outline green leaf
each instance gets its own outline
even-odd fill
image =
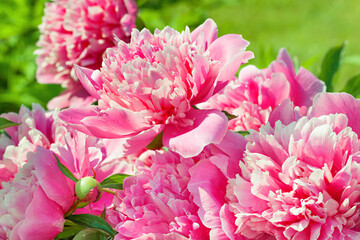
[[[356,75],[348,80],[345,86],[341,91],[342,92],[346,92],[352,95],[356,98],[359,98],[360,96],[360,75]]]
[[[136,28],[139,30],[143,30],[141,29],[146,28],[146,26],[143,20],[138,16],[136,19]]]
[[[248,131],[236,131],[236,133],[241,134],[243,136],[249,135],[251,133]]]
[[[67,167],[63,165],[55,154],[54,155],[57,161],[57,164],[60,170],[66,177],[75,182],[79,181],[77,180],[79,179],[76,179],[72,173]]]
[[[22,123],[16,123],[8,120],[4,118],[0,118],[0,130],[10,127],[19,125]]]
[[[62,232],[57,235],[55,239],[65,239],[75,235],[80,232],[80,231],[84,229],[84,227],[80,226],[65,226]]]
[[[107,209],[105,205],[104,204],[104,208],[102,212],[99,217],[100,217],[105,220],[106,220],[106,209]]]
[[[321,69],[321,71],[319,75],[319,79],[323,80],[325,82],[327,89],[328,92],[332,92],[334,89],[334,77],[337,71],[338,71],[341,64],[344,52],[345,44],[344,42],[343,44],[332,48],[327,52],[322,62]]]
[[[228,119],[229,120],[233,120],[231,119],[237,118],[237,116],[229,113],[226,111],[222,111],[226,116]]]
[[[100,217],[94,215],[88,214],[79,214],[75,215],[71,215],[65,218],[81,226],[98,229],[103,231],[113,237],[115,236],[116,232],[105,220]]]
[[[163,132],[159,133],[151,142],[151,143],[146,146],[147,149],[152,150],[161,149],[159,148],[163,147],[163,143],[162,140],[163,136]]]
[[[91,229],[85,229],[78,233],[73,239],[74,240],[105,240],[107,239],[107,235],[103,232],[99,231],[95,229]]]
[[[123,189],[123,183],[125,178],[130,176],[131,175],[117,173],[110,176],[103,180],[100,184],[103,188],[109,188],[121,190]]]

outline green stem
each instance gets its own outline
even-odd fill
[[[116,192],[106,188],[103,188],[103,191],[111,194],[116,195]]]

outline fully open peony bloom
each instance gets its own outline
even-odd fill
[[[229,121],[229,129],[239,131],[253,129],[258,130],[261,125],[267,123],[273,109],[288,98],[292,101],[294,105],[300,107],[300,111],[302,115],[306,114],[308,107],[310,107],[313,99],[316,94],[325,90],[325,84],[304,68],[300,68],[299,72],[296,75],[291,58],[285,49],[281,49],[276,60],[272,62],[268,68],[260,70],[254,66],[247,66],[242,69],[239,74],[239,78],[229,83],[224,89],[224,91],[214,96],[206,103],[200,104],[199,108],[214,108],[226,111],[238,117]]]
[[[81,66],[96,69],[100,68],[101,64],[102,56],[106,48],[115,46],[115,37],[125,41],[129,40],[131,29],[135,27],[135,23],[137,12],[137,7],[134,0],[57,0],[53,2],[46,3],[45,13],[42,24],[39,26],[41,34],[40,39],[37,44],[40,48],[35,52],[38,56],[37,61],[38,66],[37,73],[37,78],[40,83],[60,84],[68,89],[60,95],[49,102],[48,108],[75,106],[91,104],[94,100],[86,91],[76,77],[74,69],[75,64]]]
[[[163,142],[166,147],[186,157],[194,156],[200,153],[205,146],[211,143],[218,143],[223,137],[227,128],[227,120],[224,114],[218,110],[199,110],[191,107],[197,104],[203,102],[223,88],[229,80],[233,79],[240,65],[246,62],[253,57],[252,53],[244,50],[248,44],[240,35],[230,34],[217,38],[217,28],[213,20],[209,20],[190,33],[188,27],[184,32],[180,33],[168,27],[161,31],[157,30],[152,34],[146,29],[140,31],[133,29],[130,43],[119,42],[117,48],[107,50],[103,63],[101,71],[82,68],[78,69],[78,76],[87,90],[99,101],[99,105],[75,109],[68,109],[61,112],[60,117],[77,129],[91,135],[105,138],[132,137],[136,135],[136,144],[143,147],[150,143],[153,138],[163,131]]]
[[[315,97],[314,104],[308,115],[285,125],[279,121],[272,127],[269,123],[261,127],[259,132],[253,132],[247,138],[248,142],[244,153],[237,156],[237,167],[233,167],[231,172],[225,170],[213,159],[209,161],[201,161],[190,170],[191,178],[188,189],[194,194],[195,201],[201,209],[207,210],[202,222],[209,221],[213,228],[224,232],[232,239],[360,239],[360,213],[358,209],[360,190],[360,161],[359,140],[360,102],[347,94],[331,94],[323,93]],[[224,158],[222,162],[234,164],[235,154],[230,157]],[[205,168],[208,174],[200,177],[196,174]],[[225,196],[216,194],[219,190],[227,192]]]
[[[171,152],[167,152],[163,154],[157,152],[153,159],[154,163],[150,169],[144,168],[139,170],[134,176],[126,178],[124,182],[124,189],[118,192],[117,197],[114,202],[115,207],[113,211],[108,212],[110,222],[117,227],[114,228],[119,232],[114,239],[202,239],[207,239],[209,231],[201,222],[197,214],[198,208],[193,202],[193,198],[187,189],[187,185],[190,178],[188,170],[192,167],[197,159],[187,158],[182,158],[178,154]],[[207,155],[203,153],[196,158],[202,158]]]

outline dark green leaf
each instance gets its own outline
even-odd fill
[[[360,75],[357,75],[348,80],[346,85],[345,86],[342,90],[342,92],[346,92],[353,95],[355,98],[359,98],[360,96]]]
[[[105,220],[106,220],[106,205],[104,205],[104,208],[101,214],[100,215],[101,218]]]
[[[56,238],[57,239],[65,239],[75,235],[80,232],[80,231],[84,229],[84,227],[78,226],[65,226],[62,232],[57,235]]]
[[[328,93],[329,92],[333,91],[334,87],[334,76],[340,67],[343,55],[345,46],[345,42],[343,44],[332,48],[327,52],[322,62],[321,69],[321,71],[319,75],[319,78],[325,82],[327,89]]]
[[[57,161],[57,164],[60,170],[66,177],[75,182],[79,181],[77,180],[79,179],[76,179],[72,173],[67,167],[62,164],[55,154],[54,155]]]
[[[114,174],[110,176],[105,179],[100,183],[103,188],[109,188],[122,190],[123,188],[123,183],[125,178],[130,176],[131,175],[123,174],[117,173],[119,174]]]
[[[0,118],[0,130],[3,129],[14,126],[20,125],[22,123],[16,123],[8,120],[4,118]]]
[[[151,143],[146,146],[147,149],[151,150],[155,150],[160,148],[163,147],[163,143],[162,140],[163,136],[163,132],[162,132],[156,136],[151,142]]]
[[[243,136],[249,135],[251,133],[248,131],[236,131],[236,133],[241,134]]]
[[[237,116],[229,113],[226,111],[222,111],[226,116],[228,119],[229,120],[233,120],[231,119],[237,118]]]
[[[146,26],[143,20],[139,17],[137,17],[136,22],[136,28],[140,30],[141,30],[146,27]]]
[[[98,229],[103,231],[113,237],[115,236],[116,232],[105,220],[100,217],[94,215],[88,214],[80,214],[76,215],[71,215],[65,218],[81,226]]]

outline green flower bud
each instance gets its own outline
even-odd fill
[[[88,176],[87,177],[81,178],[75,185],[75,193],[78,198],[81,202],[87,202],[89,203],[98,201],[101,197],[103,191],[101,186],[97,180],[92,177]]]

